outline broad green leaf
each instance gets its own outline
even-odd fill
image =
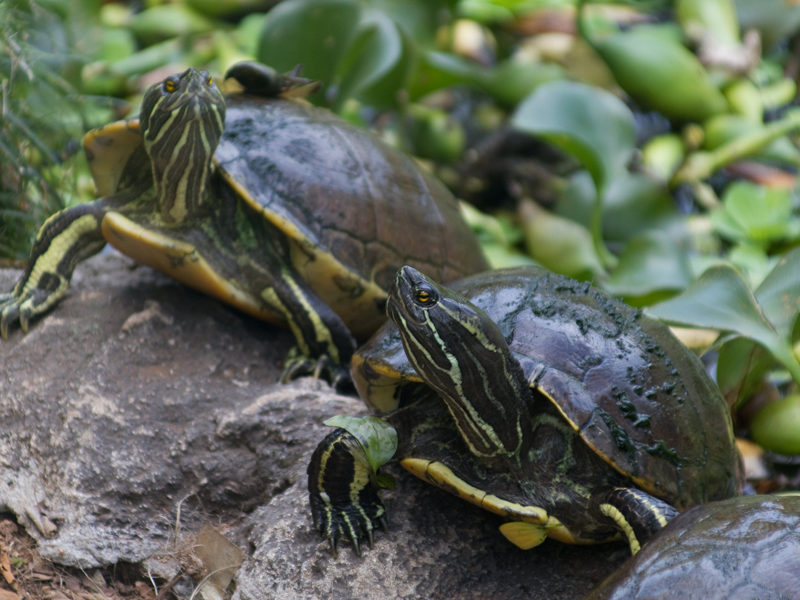
[[[374,10],[364,10],[356,34],[337,69],[339,82],[338,101],[339,106],[347,98],[354,97],[385,79],[395,70],[390,89],[385,89],[386,98],[379,98],[379,105],[391,105],[395,91],[405,86],[407,70],[402,68],[404,64],[404,42],[400,30],[385,14]]]
[[[279,71],[287,71],[302,63],[304,76],[330,84],[333,80],[338,66],[355,36],[361,14],[360,3],[355,0],[297,0],[278,4],[267,15],[257,52],[257,59]]]
[[[727,237],[739,240],[746,239],[761,243],[766,243],[784,238],[790,233],[789,225],[792,218],[793,201],[790,190],[778,188],[769,188],[745,182],[735,182],[727,187],[723,199],[723,206],[711,213],[711,220],[717,230]]]
[[[324,423],[329,426],[344,428],[360,442],[374,471],[390,460],[396,451],[397,447],[397,434],[394,428],[387,422],[382,419],[373,416],[361,417],[356,417],[344,415],[338,415],[327,419]]]
[[[602,213],[603,238],[609,242],[624,242],[649,230],[664,231],[677,240],[683,240],[688,234],[685,217],[679,213],[674,200],[663,185],[649,177],[635,173],[626,173],[615,178],[610,184],[603,199]],[[595,201],[595,193],[591,179],[585,171],[578,171],[570,176],[557,202],[554,212],[589,227],[592,208]]]
[[[718,265],[710,268],[680,295],[649,308],[648,312],[660,319],[687,325],[735,332],[758,341],[769,348],[777,337],[774,329],[764,316],[755,298],[743,279],[734,269],[726,265]]]
[[[426,48],[434,46],[436,42],[436,36],[442,24],[442,15],[451,10],[455,0],[370,0],[369,4],[372,8],[382,11],[403,30],[405,34],[421,47]]]
[[[323,81],[328,87],[327,99],[338,110],[348,98],[363,96],[368,103],[381,107],[396,105],[399,100],[398,91],[405,87],[413,67],[413,44],[392,19],[385,13],[355,0],[298,0],[279,4],[267,16],[257,54],[259,59],[280,71],[288,70],[299,64],[303,64],[305,76]]]
[[[623,102],[611,93],[580,83],[564,81],[552,81],[540,86],[518,106],[511,120],[511,125],[520,130],[545,139],[577,158],[589,172],[595,184],[599,198],[603,197],[607,186],[612,179],[624,172],[633,152],[635,135],[633,115]]]
[[[766,349],[752,340],[740,337],[736,337],[725,342],[720,346],[717,361],[717,383],[728,401],[733,406],[737,406],[752,395],[762,385],[764,376],[775,365],[775,361]]]
[[[741,276],[731,266],[721,265],[710,268],[680,295],[649,308],[647,312],[655,317],[675,323],[733,332],[756,341],[770,351],[774,357],[790,371],[795,381],[800,382],[800,365],[794,357],[788,341],[780,337],[764,315],[754,296]]]
[[[781,257],[776,265],[756,290],[755,295],[763,311],[780,336],[785,339],[789,340],[800,309],[800,248],[795,248]]]
[[[416,99],[441,88],[457,84],[466,84],[486,92],[499,102],[507,106],[515,106],[525,97],[544,83],[565,78],[563,68],[550,64],[525,62],[510,58],[488,68],[459,56],[443,52],[431,51],[424,54],[420,70],[411,86],[411,98]]]
[[[691,271],[684,251],[676,245],[670,236],[660,231],[651,231],[630,240],[621,253],[619,263],[603,286],[612,294],[630,296],[641,296],[664,290],[682,290],[691,282]]]
[[[728,253],[727,257],[727,261],[739,271],[745,278],[751,288],[753,288],[762,282],[773,266],[773,262],[763,247],[753,242],[743,241],[732,247]]]
[[[594,248],[591,234],[584,226],[554,214],[542,208],[532,201],[522,201],[520,205],[519,212],[522,223],[526,250],[532,258],[547,269],[578,279],[587,280],[603,270]]]
[[[674,121],[693,121],[702,120],[726,110],[727,104],[721,92],[717,89],[708,73],[698,59],[672,35],[673,25],[642,25],[604,37],[594,37],[588,40],[607,64],[618,84],[643,108],[656,110]]]

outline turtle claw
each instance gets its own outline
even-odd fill
[[[345,540],[350,543],[355,554],[360,557],[362,553],[361,541],[365,538],[370,549],[374,546],[374,534],[375,524],[380,524],[381,528],[385,530],[385,520],[375,514],[385,511],[384,506],[375,494],[374,499],[366,505],[333,505],[325,493],[315,496],[312,491],[310,498],[313,518],[315,526],[328,541],[333,556],[337,558],[339,542]]]
[[[33,307],[35,299],[31,294],[18,298],[10,294],[0,297],[0,335],[4,340],[8,338],[10,325],[16,322],[24,333],[28,333],[30,322],[33,317],[37,314]]]
[[[33,286],[28,284],[26,280],[20,280],[12,291],[8,293],[0,294],[0,335],[4,339],[8,339],[10,327],[16,322],[24,333],[28,333],[30,324],[33,319],[45,313],[66,294],[68,280],[51,273],[45,273],[39,277],[37,285]]]
[[[338,393],[350,393],[355,390],[348,369],[335,361],[328,355],[322,355],[316,358],[309,357],[302,354],[296,346],[288,354],[284,364],[284,369],[280,379],[281,383],[286,383],[299,377],[309,375],[315,378],[327,381]]]
[[[386,530],[385,508],[377,493],[379,487],[373,483],[369,475],[371,467],[363,456],[359,442],[344,429],[337,428],[320,443],[312,456],[308,469],[308,482],[309,498],[314,526],[327,539],[333,555],[338,556],[338,544],[342,539],[350,542],[356,555],[361,556],[361,540],[366,539],[369,546],[373,546],[375,525]]]
[[[23,327],[23,331],[27,332],[28,319],[25,318],[24,326],[20,317],[20,306],[13,295],[9,294],[4,294],[0,299],[0,336],[7,341],[9,334],[9,325],[19,319],[21,327]]]

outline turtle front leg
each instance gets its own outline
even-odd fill
[[[283,267],[274,284],[261,292],[262,300],[283,315],[297,342],[297,347],[291,351],[287,357],[281,380],[285,382],[303,375],[326,378],[337,390],[348,389],[352,385],[349,373],[349,361],[356,347],[356,341],[343,321],[307,284],[289,268]]]
[[[27,333],[30,320],[46,312],[62,299],[67,292],[73,271],[78,264],[100,251],[106,243],[99,228],[104,212],[103,204],[95,202],[71,207],[54,214],[43,224],[36,237],[25,272],[10,292],[0,295],[0,334],[5,340],[8,336],[9,325],[18,321],[22,330]]]
[[[337,428],[320,443],[314,452],[307,469],[309,497],[314,525],[329,542],[332,552],[336,556],[338,542],[342,539],[348,539],[360,556],[360,540],[366,538],[371,548],[373,541],[373,530],[379,526],[386,530],[385,509],[377,493],[380,487],[374,480],[373,471],[362,445],[353,435],[343,428]]]
[[[669,504],[639,489],[619,487],[608,492],[598,505],[601,513],[613,521],[625,536],[629,544],[632,554],[636,554],[648,540],[678,514],[677,510]]]

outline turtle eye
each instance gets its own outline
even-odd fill
[[[209,75],[207,79],[207,85],[210,86],[214,84],[214,80],[212,76]]]
[[[172,93],[176,91],[177,87],[175,82],[173,78],[169,78],[164,81],[163,85],[163,89],[168,93]]]
[[[436,298],[432,290],[425,288],[417,288],[414,293],[414,299],[416,303],[422,306],[433,306],[436,302]]]

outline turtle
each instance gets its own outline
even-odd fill
[[[494,270],[464,278],[446,287],[410,266],[402,267],[387,300],[388,322],[354,354],[350,370],[360,398],[398,432],[397,457],[403,467],[423,480],[503,517],[500,533],[521,548],[532,548],[549,537],[565,543],[587,544],[625,540],[633,553],[680,511],[694,505],[733,496],[741,492],[741,468],[727,405],[699,359],[674,337],[668,327],[592,286],[533,266]],[[349,539],[356,547],[365,536],[371,545],[373,529],[386,521],[373,466],[364,457],[375,442],[352,426],[336,428],[318,445],[308,466],[308,489],[314,524],[335,548],[340,539]]]
[[[735,600],[796,598],[800,589],[800,494],[788,494],[742,496],[694,507],[676,517],[662,530],[656,534],[642,551],[629,559],[587,596],[586,600],[665,600],[675,598],[711,598]]]
[[[10,324],[18,322],[26,332],[30,321],[52,308],[66,293],[75,266],[109,244],[130,257],[256,317],[291,328],[298,344],[287,360],[284,379],[311,372],[337,382],[347,380],[347,364],[358,340],[365,340],[385,319],[385,295],[398,267],[409,261],[448,280],[487,268],[476,237],[461,216],[458,202],[443,184],[417,166],[412,159],[327,110],[315,107],[290,92],[309,88],[308,81],[291,73],[283,77],[258,62],[235,64],[228,72],[242,91],[225,96],[209,72],[192,68],[169,76],[145,91],[138,120],[118,121],[86,134],[83,144],[100,199],[66,208],[50,217],[39,230],[25,271],[10,293],[0,295],[0,333],[7,339]]]

